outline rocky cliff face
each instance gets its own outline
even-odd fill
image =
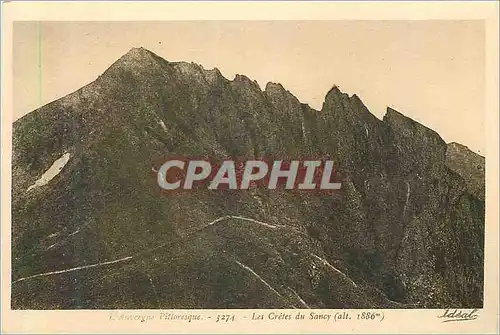
[[[268,83],[263,91],[256,82],[239,74],[230,82],[216,69],[207,71],[195,63],[171,63],[140,47],[124,55],[94,82],[21,118],[13,125],[12,236],[12,307],[17,309],[208,308],[408,308],[481,307],[483,303],[484,192],[484,159],[458,144],[447,144],[433,131],[390,108],[382,121],[372,115],[357,96],[349,96],[334,86],[328,93],[321,111],[312,110],[278,84]],[[307,157],[330,156],[343,179],[340,196],[256,189],[230,192],[199,191],[161,197],[155,177],[155,162],[164,155],[227,157],[299,156]],[[44,184],[35,182],[61,157],[70,157],[57,175]]]

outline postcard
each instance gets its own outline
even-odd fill
[[[2,50],[2,331],[8,333],[301,333],[496,333],[498,324],[498,2],[390,2],[57,2],[3,3]]]

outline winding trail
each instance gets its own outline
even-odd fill
[[[315,254],[311,254],[314,258],[318,260],[326,266],[332,270],[340,274],[341,275],[353,285],[354,287],[358,287],[358,286],[351,278],[341,271],[332,265],[326,260],[323,258],[322,258]]]
[[[172,241],[164,243],[147,250],[137,253],[137,254],[128,256],[113,260],[107,261],[60,270],[52,271],[19,278],[11,283],[13,284],[27,280],[36,278],[61,274],[90,269],[93,268],[106,266],[119,263],[128,262],[143,255],[164,247],[172,243]],[[274,225],[253,219],[240,216],[228,215],[218,218],[199,228],[194,231],[183,236],[180,238],[185,238],[211,226],[227,220],[234,219],[254,223],[270,229],[285,228],[289,228],[289,226],[283,225]]]
[[[252,274],[254,276],[261,282],[270,290],[275,294],[281,299],[284,299],[284,297],[278,292],[266,281],[252,269],[244,264],[240,262],[237,260],[234,261],[241,267]]]
[[[122,258],[111,261],[102,262],[100,263],[82,266],[72,268],[68,269],[48,272],[20,278],[12,282],[12,284],[39,277],[54,275],[71,272],[89,269],[92,268],[108,265],[124,262],[128,261],[134,258],[133,256],[129,256]]]

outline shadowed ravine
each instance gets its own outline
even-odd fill
[[[373,116],[356,95],[350,96],[333,87],[327,94],[320,112],[302,103],[279,84],[268,83],[263,91],[256,82],[239,74],[230,82],[217,69],[207,70],[194,63],[169,62],[144,49],[131,49],[92,83],[17,120],[13,126],[12,193],[12,308],[17,309],[277,308],[470,308],[483,306],[484,214],[484,158],[456,143],[446,144],[436,132],[389,108],[382,121]],[[337,196],[312,192],[275,191],[262,188],[222,192],[202,189],[170,195],[161,194],[155,178],[159,160],[166,155],[221,158],[300,157],[330,157],[342,178],[342,188]]]

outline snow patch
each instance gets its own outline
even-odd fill
[[[159,126],[160,125],[164,132],[168,133],[168,130],[163,120],[160,119],[158,122]]]
[[[60,158],[56,160],[48,170],[37,180],[35,182],[33,185],[29,186],[26,192],[28,192],[32,189],[45,185],[61,172],[64,167],[68,162],[70,158],[70,153],[64,153]]]
[[[301,125],[303,140],[306,145],[307,143],[306,131],[305,128],[304,119],[302,119]]]
[[[407,208],[410,195],[410,184],[407,182],[405,182],[407,186],[406,199],[406,200],[403,211],[403,217],[405,216]]]

